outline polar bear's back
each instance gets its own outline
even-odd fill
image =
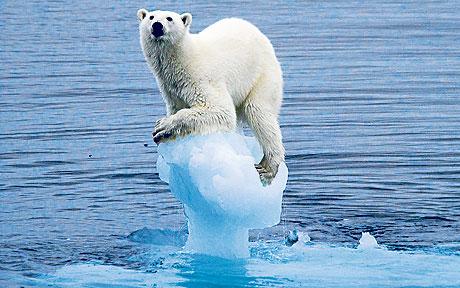
[[[215,49],[223,49],[228,50],[232,48],[237,48],[241,54],[241,49],[245,48],[248,52],[252,50],[257,50],[258,53],[266,53],[271,56],[274,56],[273,47],[268,39],[256,26],[245,20],[237,18],[225,18],[209,26],[197,35],[203,42]]]
[[[227,86],[232,88],[230,92],[235,103],[239,103],[243,99],[259,77],[261,73],[270,74],[269,78],[273,81],[282,81],[281,76],[281,68],[276,58],[274,50],[268,38],[255,26],[247,21],[236,18],[226,18],[213,24],[194,36],[200,50],[198,60],[196,67],[206,67],[204,70],[209,72],[210,77],[222,77],[227,82],[232,84]]]
[[[238,18],[226,18],[221,20],[220,20],[209,26],[198,34],[202,37],[220,39],[219,35],[220,36],[225,36],[225,38],[232,38],[237,39],[246,35],[258,38],[267,39],[258,28],[249,22],[245,20]]]

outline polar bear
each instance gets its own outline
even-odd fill
[[[264,184],[270,184],[277,173],[279,164],[284,161],[284,150],[280,128],[278,122],[278,116],[282,100],[283,81],[281,68],[269,39],[253,25],[241,19],[231,18],[220,20],[197,34],[188,32],[193,18],[190,13],[179,14],[167,11],[149,11],[140,8],[137,13],[139,21],[140,41],[145,58],[157,80],[158,85],[167,107],[167,117],[157,120],[153,133],[153,140],[157,143],[189,134],[206,134],[219,131],[235,131],[238,124],[247,123],[252,130],[263,150],[264,155],[260,163],[255,166]]]

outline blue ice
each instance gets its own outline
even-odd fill
[[[169,184],[170,190],[179,201],[183,204],[188,223],[189,235],[185,246],[186,250],[198,253],[227,258],[243,258],[249,256],[248,229],[263,228],[278,224],[280,220],[282,196],[287,182],[288,172],[285,163],[281,163],[278,173],[271,185],[263,186],[253,165],[261,160],[262,154],[260,147],[255,139],[235,133],[217,133],[204,136],[191,136],[160,144],[158,149],[159,155],[157,163],[160,178]]]

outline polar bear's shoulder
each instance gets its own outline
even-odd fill
[[[204,37],[206,37],[210,35],[214,36],[218,35],[222,35],[245,34],[259,34],[261,33],[258,28],[249,22],[243,19],[239,18],[227,18],[220,20],[209,26],[203,30],[197,35]]]

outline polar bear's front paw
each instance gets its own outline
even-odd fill
[[[265,167],[260,164],[256,164],[254,165],[259,175],[260,179],[264,187],[265,186],[270,185],[272,181],[276,174],[275,172],[270,169]]]
[[[158,144],[169,139],[172,139],[175,135],[174,131],[174,127],[170,118],[166,117],[158,120],[157,120],[153,131],[152,134],[154,142]]]

